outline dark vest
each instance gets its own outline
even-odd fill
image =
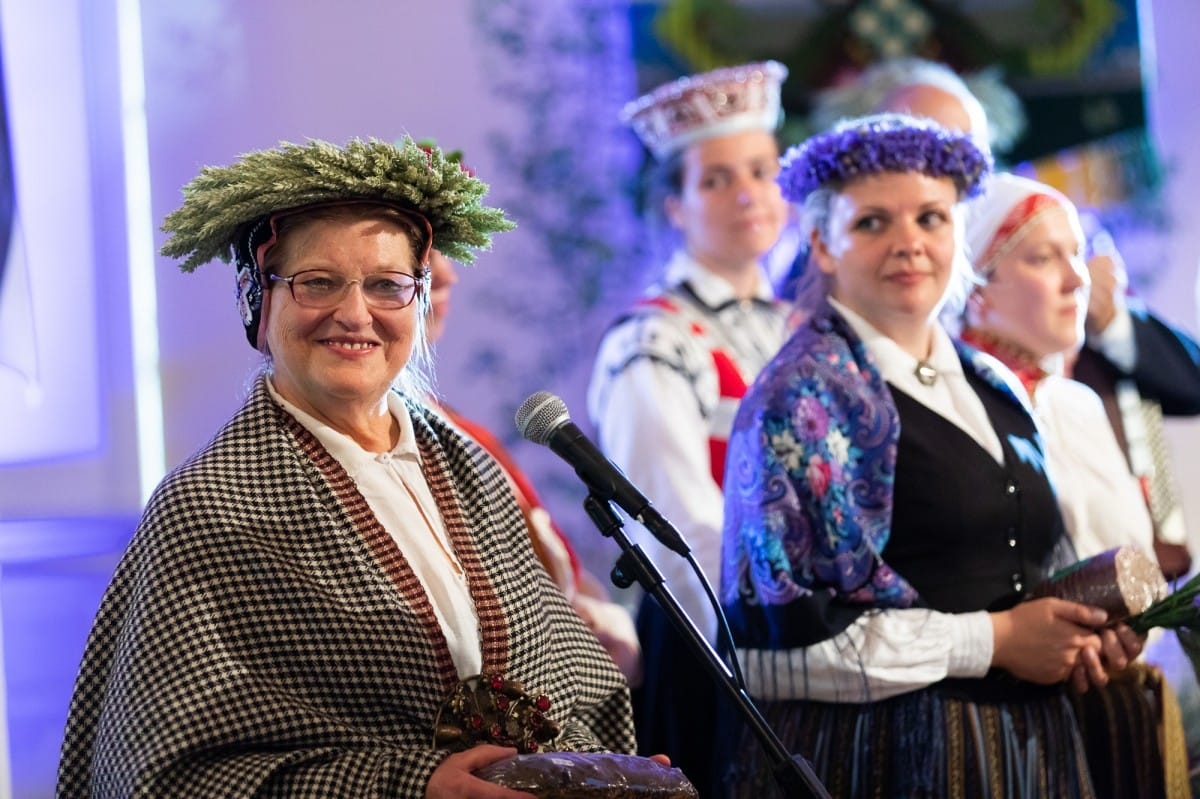
[[[1056,545],[1065,532],[1051,484],[1045,473],[1042,449],[1031,417],[985,382],[968,373],[967,379],[982,401],[1003,448],[1005,463],[999,463],[964,431],[904,393],[891,388],[901,421],[891,536],[884,555],[889,564],[913,585],[929,608],[950,613],[1007,609],[1024,597],[1048,574]]]

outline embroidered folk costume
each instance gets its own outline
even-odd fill
[[[602,449],[681,533],[713,588],[719,580],[722,491],[726,442],[739,398],[784,339],[785,310],[775,299],[760,259],[776,241],[787,211],[773,182],[779,152],[772,136],[780,120],[780,87],[787,70],[775,61],[723,68],[669,83],[626,105],[623,115],[656,160],[655,169],[674,177],[667,202],[676,202],[687,221],[674,220],[682,239],[655,288],[610,327],[599,346],[588,391],[588,409]],[[636,620],[643,653],[644,684],[633,694],[641,753],[666,752],[705,796],[712,791],[702,773],[711,767],[716,688],[652,597],[643,597]],[[653,560],[685,612],[710,641],[715,641],[717,615],[690,563],[669,550],[635,523],[628,532]],[[684,164],[690,154],[720,152],[711,167]],[[735,242],[719,253],[718,240]],[[709,215],[693,209],[704,203]],[[762,153],[763,164],[750,161]]]
[[[969,257],[982,281],[968,305],[962,339],[997,357],[1022,378],[1044,437],[1048,466],[1067,531],[1081,560],[1115,547],[1134,546],[1154,559],[1154,528],[1137,480],[1130,471],[1099,397],[1090,388],[1063,375],[1062,363],[1082,342],[1087,299],[1087,272],[1082,256],[1084,235],[1073,203],[1051,186],[1012,174],[998,174],[992,178],[986,194],[969,204],[964,228]],[[1094,786],[1099,797],[1136,797],[1189,796],[1178,705],[1158,668],[1137,661],[1105,685],[1073,697],[1088,749]],[[1075,314],[1062,311],[1074,303]],[[1180,751],[1169,753],[1171,741]]]

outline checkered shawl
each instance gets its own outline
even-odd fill
[[[165,479],[153,496],[106,593],[88,643],[72,700],[59,771],[58,797],[419,797],[446,751],[432,748],[435,717],[458,677],[427,595],[398,547],[374,517],[344,470],[310,433],[272,401],[261,379],[243,408],[204,450]],[[549,715],[562,725],[559,749],[630,751],[634,746],[628,690],[618,670],[537,562],[519,510],[495,461],[433,414],[409,403],[427,476],[478,608],[485,672],[499,672],[552,699]]]

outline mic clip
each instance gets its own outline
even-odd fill
[[[606,537],[613,538],[622,527],[622,522],[621,518],[614,508],[611,501],[599,498],[594,492],[589,492],[583,503],[584,509],[602,534]],[[625,559],[624,554],[611,569],[610,578],[613,584],[622,589],[630,588],[636,581],[635,577],[622,568],[622,563]]]

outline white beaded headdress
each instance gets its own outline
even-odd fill
[[[780,88],[788,69],[775,60],[723,68],[683,78],[664,85],[628,104],[621,111],[621,120],[630,126],[656,158],[662,159],[690,144],[701,140],[757,129],[774,131],[781,118]]]

